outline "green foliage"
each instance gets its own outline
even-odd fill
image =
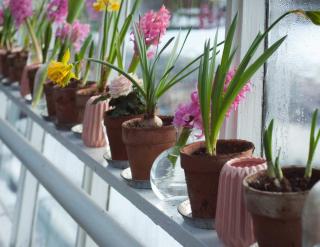
[[[286,37],[280,39],[267,49],[253,62],[252,59],[267,33],[271,30],[269,28],[264,34],[258,33],[258,34],[240,63],[234,76],[225,92],[224,91],[224,86],[227,74],[230,69],[236,50],[233,46],[233,42],[237,23],[237,14],[231,24],[227,34],[223,51],[221,62],[216,66],[217,32],[214,39],[214,47],[211,59],[210,40],[206,43],[204,49],[204,55],[200,62],[198,81],[198,87],[201,110],[207,151],[209,155],[216,155],[216,147],[219,134],[228,110],[241,90],[243,89],[247,82],[255,73],[279,47],[282,44]]]
[[[72,23],[77,19],[83,8],[85,1],[83,0],[69,0],[68,5],[68,12],[67,21],[68,23]]]
[[[305,177],[310,179],[312,175],[312,163],[314,156],[316,150],[320,139],[320,129],[316,130],[318,118],[318,109],[316,109],[313,113],[312,118],[310,136],[309,149],[308,156],[307,165],[305,173]]]
[[[145,106],[141,100],[141,98],[138,94],[139,93],[135,92],[135,91],[126,96],[120,96],[119,98],[111,99],[109,103],[109,105],[112,109],[107,112],[108,115],[112,117],[128,116],[142,114],[145,110]]]

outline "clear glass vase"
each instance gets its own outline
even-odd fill
[[[168,149],[159,155],[153,164],[150,177],[151,185],[153,191],[160,200],[167,201],[181,201],[186,200],[188,196],[187,192],[187,188],[185,178],[184,171],[181,167],[180,162],[180,156],[177,160],[174,167],[167,157],[169,153],[172,149]]]

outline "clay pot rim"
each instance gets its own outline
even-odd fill
[[[122,116],[113,117],[115,116],[110,116],[106,113],[108,113],[108,111],[105,111],[104,114],[104,119],[109,118],[107,119],[116,120],[124,119],[134,116],[138,116],[134,119],[140,118],[140,116],[143,117],[143,114],[134,114]]]
[[[266,173],[267,172],[265,169],[264,171],[260,171],[250,175],[244,178],[243,183],[242,183],[245,189],[248,190],[253,193],[268,196],[273,196],[284,197],[282,196],[290,197],[294,197],[299,196],[306,195],[311,191],[309,190],[302,191],[296,192],[272,192],[259,190],[254,188],[249,185],[248,181],[250,178],[258,175],[259,176]],[[287,169],[296,168],[301,169],[299,168],[305,169],[305,166],[297,165],[290,165],[282,167],[282,169]],[[312,169],[320,171],[320,169],[314,168]]]
[[[163,130],[175,128],[175,127],[172,122],[170,125],[168,125],[160,127],[147,127],[149,128],[143,127],[129,127],[128,124],[135,121],[140,120],[143,118],[136,118],[126,121],[122,124],[122,128],[129,130],[142,131],[146,131]],[[160,117],[172,117],[170,116],[157,116]]]
[[[249,169],[256,166],[260,166],[267,165],[266,162],[266,160],[260,157],[242,157],[238,158],[234,158],[226,162],[225,166],[227,166],[231,168],[232,169],[241,171],[240,170],[247,168]],[[248,166],[244,167],[233,165],[240,162],[251,162],[252,164],[252,166]]]
[[[218,158],[218,159],[222,158],[226,158],[230,157],[231,154],[233,156],[244,153],[252,148],[254,152],[255,147],[253,143],[252,142],[241,139],[219,139],[218,142],[232,142],[236,141],[241,142],[245,142],[250,144],[251,148],[240,152],[229,153],[227,154],[222,154],[214,156],[210,156],[213,158]],[[182,154],[191,157],[206,157],[208,156],[200,155],[191,154],[188,152],[186,152],[186,150],[189,146],[198,144],[206,146],[205,145],[205,141],[198,141],[194,142],[184,146],[184,147],[180,149],[180,154]],[[249,156],[248,158],[250,158]]]

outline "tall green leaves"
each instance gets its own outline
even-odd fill
[[[227,33],[224,47],[220,63],[216,67],[216,52],[213,51],[211,58],[210,41],[205,44],[204,51],[204,55],[200,63],[198,82],[198,86],[201,110],[202,114],[204,131],[207,151],[210,155],[216,155],[216,146],[219,133],[228,111],[235,99],[247,82],[254,74],[280,46],[285,39],[285,37],[280,39],[262,53],[256,60],[252,61],[257,50],[266,35],[271,29],[268,29],[264,34],[259,33],[248,50],[241,62],[233,78],[227,88],[225,88],[225,84],[226,76],[231,67],[236,50],[233,43],[235,33],[237,25],[237,14],[233,20]],[[217,41],[217,34],[215,35],[214,47],[216,47]]]
[[[313,112],[311,126],[310,136],[309,147],[308,157],[306,170],[305,173],[305,177],[310,179],[312,175],[312,163],[316,149],[320,139],[320,129],[316,130],[318,118],[318,109]]]
[[[99,60],[91,59],[90,60],[109,67],[122,74],[134,84],[142,96],[146,106],[146,116],[150,117],[154,116],[157,103],[160,98],[172,87],[187,77],[199,68],[198,61],[204,56],[201,55],[191,61],[181,69],[175,72],[175,65],[179,59],[190,33],[189,29],[182,42],[180,42],[180,34],[174,42],[174,38],[169,39],[164,45],[162,49],[158,49],[153,59],[148,59],[148,51],[144,36],[137,24],[134,27],[134,38],[138,49],[140,69],[142,74],[143,85],[138,84],[127,72],[109,62]],[[159,65],[161,58],[165,51],[171,47],[172,44],[172,50],[166,54],[170,54],[166,65],[161,72],[161,77],[157,79],[157,69],[162,68]],[[223,44],[221,43],[215,45],[217,46]],[[209,47],[209,51],[214,50]],[[215,48],[214,52],[216,52]]]
[[[68,23],[72,23],[76,20],[80,13],[84,5],[85,1],[83,0],[69,0],[68,3],[68,12],[67,21]]]

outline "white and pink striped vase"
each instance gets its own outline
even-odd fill
[[[107,143],[105,128],[103,122],[104,112],[108,110],[108,101],[100,101],[93,105],[94,100],[100,96],[93,96],[87,101],[84,115],[83,126],[82,139],[85,145],[89,147],[104,147]]]
[[[245,177],[256,172],[267,169],[267,165],[265,160],[260,158],[245,157],[243,158],[236,158],[229,161],[225,164],[221,172],[219,180],[218,196],[215,223],[215,228],[219,237],[227,247],[246,247],[250,246],[256,242],[253,229],[252,219],[245,205],[243,185],[242,184]]]

